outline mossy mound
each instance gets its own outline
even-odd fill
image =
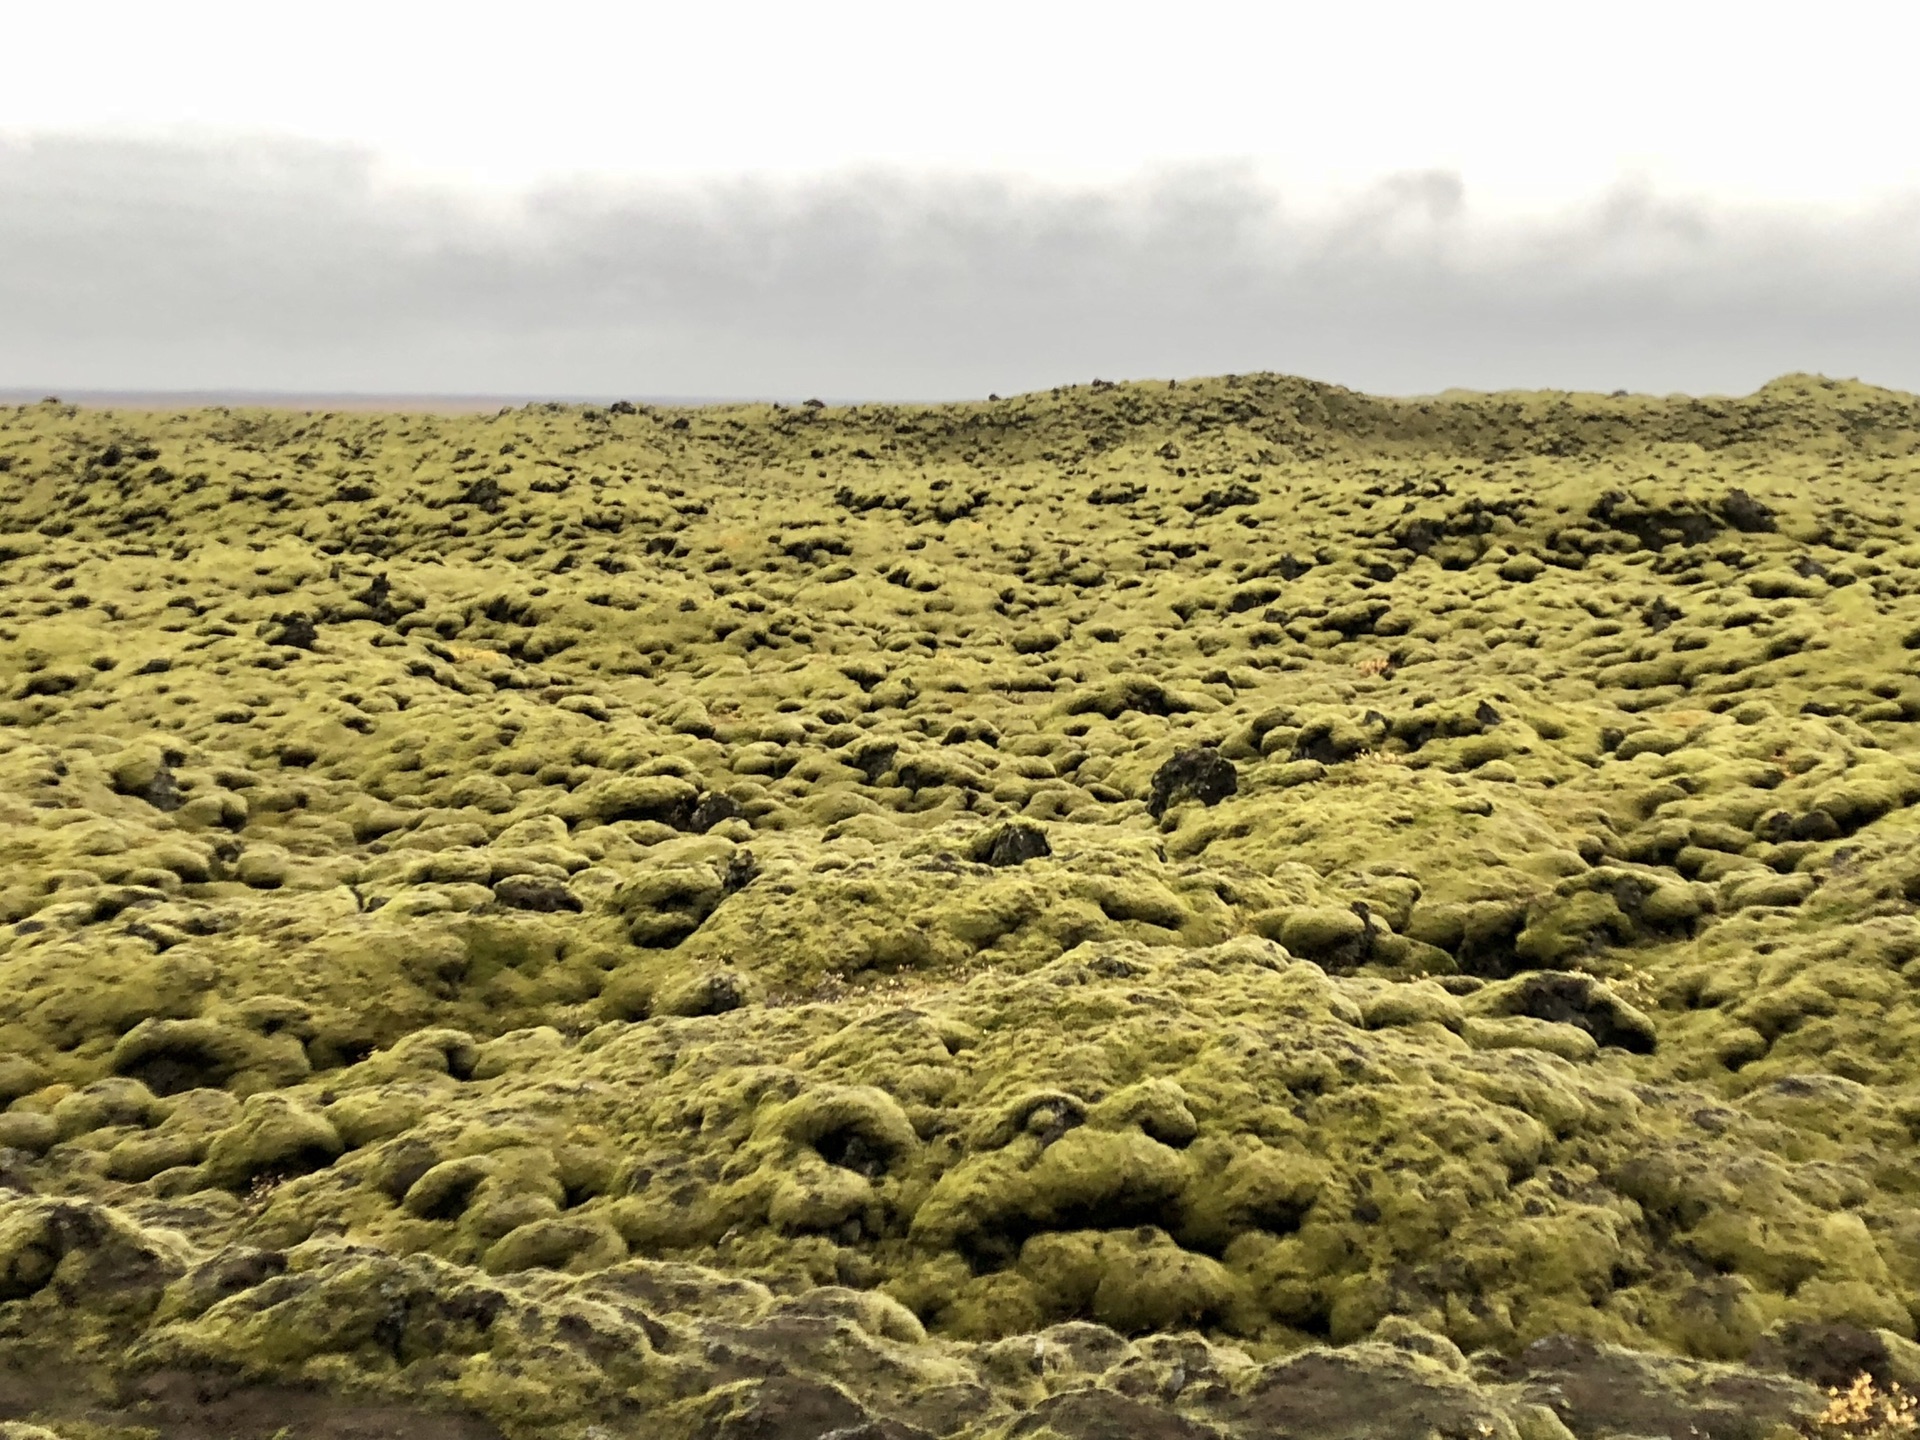
[[[1829,1384],[1920,1382],[1920,1154],[1920,547],[1912,542],[1920,401],[1796,376],[1740,400],[1512,394],[1391,402],[1268,375],[933,407],[529,408],[476,417],[0,410],[0,1301],[0,1416],[64,1436],[180,1426],[197,1405],[223,1433],[495,1435],[1169,1434],[1753,1434],[1801,1421]]]

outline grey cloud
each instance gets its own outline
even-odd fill
[[[193,145],[42,136],[0,147],[0,386],[566,395],[667,394],[935,398],[1004,393],[1077,379],[1280,370],[1394,394],[1454,386],[1743,391],[1780,372],[1806,368],[1920,390],[1920,195],[1855,214],[1717,207],[1624,187],[1556,220],[1502,221],[1483,216],[1454,175],[1388,176],[1339,210],[1304,212],[1235,166],[1186,168],[1103,189],[1051,187],[1009,179],[853,173],[810,182],[553,186],[506,204],[434,187],[384,184],[368,155],[291,141]]]

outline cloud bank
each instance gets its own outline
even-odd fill
[[[940,399],[1007,393],[1074,380],[1277,370],[1400,395],[1460,386],[1743,392],[1785,370],[1815,370],[1920,391],[1920,194],[1870,211],[1738,210],[1622,187],[1561,215],[1522,220],[1483,217],[1457,178],[1437,172],[1386,177],[1339,205],[1308,210],[1233,166],[1186,168],[1107,188],[1050,187],[1007,178],[848,173],[803,182],[738,180],[654,186],[578,182],[502,199],[388,179],[370,153],[291,142],[186,143],[41,136],[0,146],[0,387],[105,389]]]

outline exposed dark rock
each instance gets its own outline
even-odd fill
[[[1015,821],[991,831],[976,844],[974,859],[996,867],[1017,866],[1030,860],[1051,856],[1052,849],[1045,830],[1039,825],[1023,821]]]
[[[760,875],[760,866],[753,852],[748,849],[742,849],[731,855],[721,885],[725,893],[733,894],[744,888]]]
[[[710,791],[701,796],[688,817],[686,828],[693,833],[704,834],[720,822],[740,817],[743,812],[739,803],[720,791]]]
[[[1203,745],[1179,751],[1159,768],[1153,776],[1147,803],[1149,813],[1158,819],[1176,800],[1189,798],[1210,807],[1238,792],[1237,768],[1213,746]]]
[[[1255,505],[1262,499],[1259,493],[1241,482],[1234,482],[1226,486],[1207,490],[1198,502],[1187,502],[1186,507],[1198,517],[1209,517],[1223,513],[1226,509]]]
[[[510,908],[544,913],[565,912],[580,912],[583,904],[562,881],[548,877],[527,875],[512,875],[495,882],[492,888],[500,903]]]
[[[1650,1022],[1622,1002],[1605,985],[1586,975],[1566,972],[1541,972],[1525,976],[1508,995],[1507,1012],[1559,1023],[1572,1024],[1590,1034],[1602,1046],[1616,1046],[1639,1054],[1653,1053],[1657,1038]]]
[[[1883,1333],[1844,1323],[1793,1321],[1778,1325],[1759,1340],[1747,1362],[1761,1369],[1785,1371],[1823,1390],[1847,1388],[1858,1375],[1866,1374],[1883,1390],[1901,1381]]]
[[[489,513],[498,513],[505,492],[493,476],[484,476],[469,483],[462,492],[457,503],[475,506]]]
[[[1637,1353],[1566,1335],[1557,1335],[1530,1344],[1520,1356],[1526,1396],[1551,1408],[1580,1440],[1596,1440],[1605,1436],[1664,1436],[1682,1440],[1705,1436],[1735,1440],[1761,1440],[1779,1426],[1804,1421],[1817,1411],[1823,1397],[1804,1383],[1749,1370]]]
[[[269,643],[311,651],[315,647],[318,634],[313,618],[304,612],[295,612],[276,619],[268,635]]]
[[[1214,1440],[1223,1433],[1216,1427],[1191,1420],[1164,1406],[1129,1397],[1109,1389],[1089,1387],[1067,1391],[1043,1401],[1016,1421],[1008,1433],[1017,1437],[1040,1431],[1070,1440]]]
[[[1743,533],[1769,533],[1777,529],[1773,511],[1743,489],[1737,488],[1728,493],[1721,501],[1718,508],[1720,514],[1732,528]]]
[[[391,584],[387,575],[382,573],[375,575],[366,588],[353,597],[354,602],[368,609],[372,619],[381,624],[391,624],[401,614],[393,605]]]
[[[1673,604],[1664,596],[1659,596],[1642,611],[1642,620],[1653,633],[1660,633],[1677,621],[1685,617],[1685,612]]]
[[[1271,1364],[1240,1402],[1225,1408],[1241,1434],[1298,1436],[1298,1440],[1425,1440],[1434,1434],[1462,1436],[1496,1433],[1489,1400],[1464,1380],[1344,1352],[1312,1351]]]
[[[706,1417],[693,1432],[697,1440],[819,1440],[828,1435],[845,1435],[871,1423],[869,1413],[836,1384],[793,1376],[778,1376],[761,1381],[745,1382],[713,1396]]]
[[[1673,544],[1697,545],[1713,538],[1722,528],[1711,515],[1690,505],[1648,505],[1635,501],[1623,492],[1615,490],[1602,495],[1588,510],[1589,518],[1607,528],[1635,537],[1646,549],[1661,550]]]
[[[1844,832],[1832,814],[1822,808],[1815,808],[1793,818],[1788,825],[1788,837],[1797,841],[1826,841],[1840,838]]]

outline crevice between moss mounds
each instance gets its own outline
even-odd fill
[[[171,762],[180,752],[170,753],[154,747],[138,745],[117,758],[111,767],[110,774],[114,787],[119,793],[142,800],[162,812],[178,811],[186,802],[178,788]]]
[[[494,882],[492,888],[500,903],[510,908],[540,913],[581,912],[583,904],[564,882],[550,877],[527,875],[511,875]]]
[[[1599,1046],[1615,1046],[1633,1053],[1650,1054],[1657,1048],[1655,1024],[1641,1011],[1625,1002],[1601,981],[1581,973],[1535,971],[1516,978],[1489,994],[1498,995],[1491,1003],[1476,995],[1481,1007],[1493,1013],[1525,1016],[1559,1024],[1570,1024],[1590,1035]]]
[[[1098,714],[1112,721],[1129,712],[1151,716],[1164,717],[1188,712],[1195,708],[1193,701],[1171,690],[1158,680],[1138,675],[1124,675],[1096,688],[1082,690],[1069,697],[1063,708],[1067,715]]]
[[[1594,501],[1587,511],[1588,518],[1607,528],[1634,537],[1647,549],[1660,550],[1674,544],[1697,545],[1712,539],[1722,528],[1720,521],[1706,507],[1686,502],[1668,504],[1643,502],[1620,490],[1610,490]]]

